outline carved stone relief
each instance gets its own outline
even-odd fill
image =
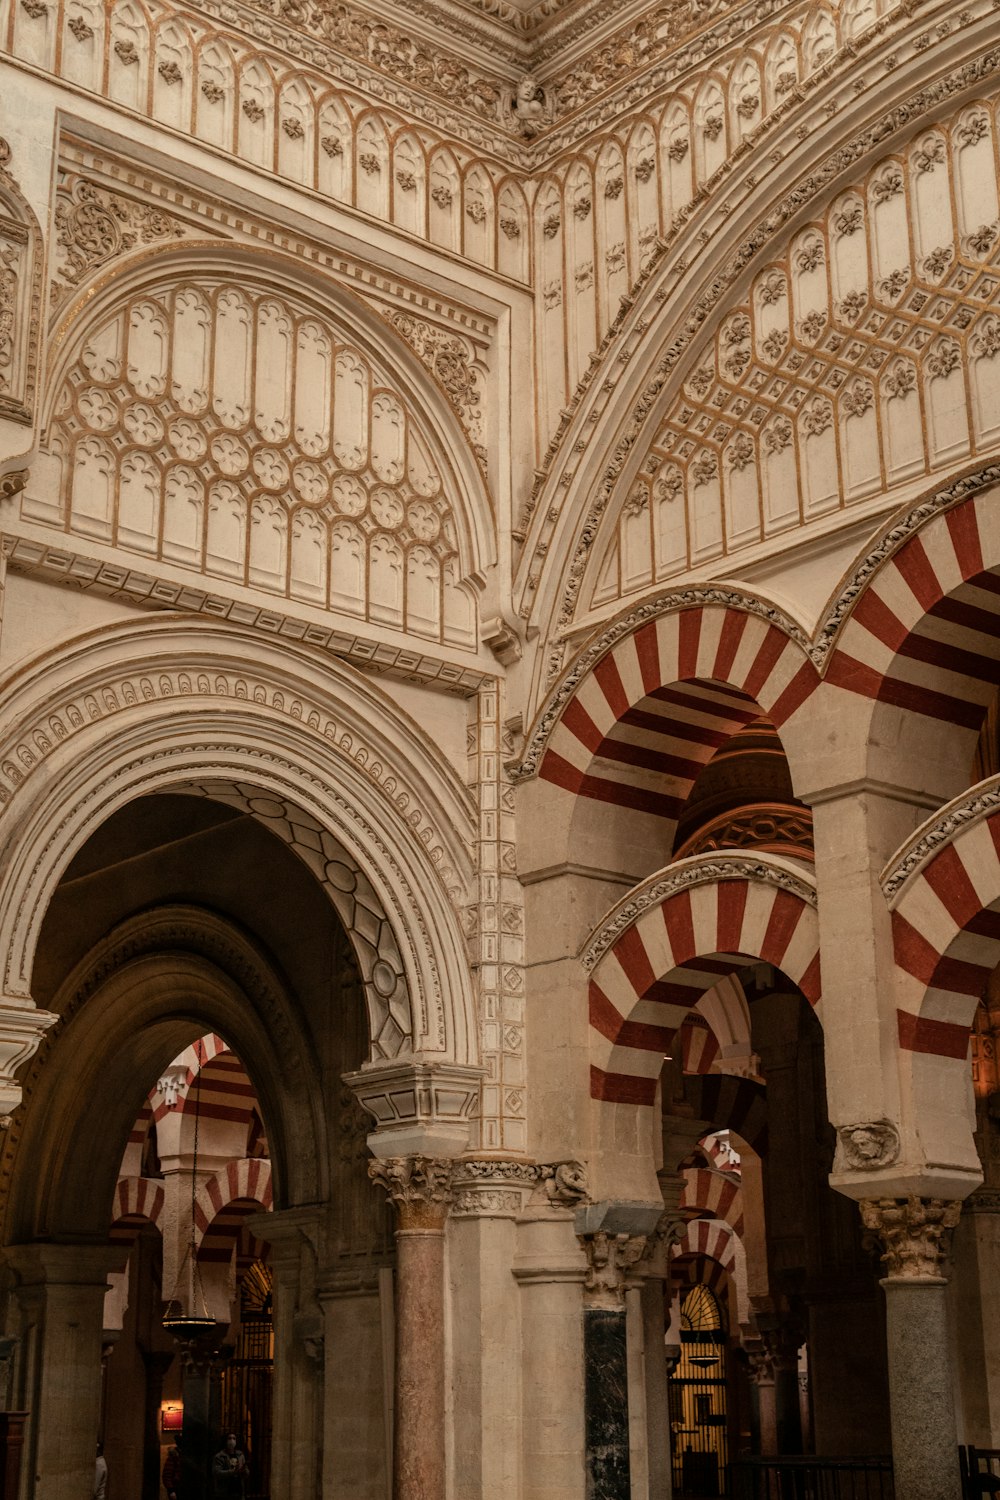
[[[7,141],[0,139],[0,418],[26,424],[32,420],[38,366],[42,263],[37,226],[33,214],[21,194],[10,168],[12,153]]]
[[[899,1132],[891,1122],[882,1121],[841,1127],[838,1131],[838,1143],[834,1170],[875,1170],[890,1165],[898,1159],[901,1148]]]

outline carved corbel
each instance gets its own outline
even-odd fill
[[[467,1150],[472,1118],[478,1104],[483,1069],[459,1064],[425,1062],[410,1058],[376,1065],[343,1076],[344,1082],[375,1122],[375,1129],[368,1135],[368,1145],[375,1156],[390,1159],[407,1157],[452,1158]]]
[[[47,1030],[60,1019],[56,1014],[40,1010],[24,1000],[8,999],[0,1002],[0,1129],[7,1129],[12,1113],[20,1105],[22,1097],[21,1086],[15,1076],[20,1068],[35,1054]]]
[[[0,474],[0,503],[7,500],[12,499],[26,487],[30,473],[27,467]]]

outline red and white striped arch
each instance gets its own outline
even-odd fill
[[[713,854],[709,863],[698,858],[679,862],[637,887],[611,914],[603,928],[615,931],[619,911],[638,911],[593,966],[589,990],[592,1098],[620,1103],[652,1104],[662,1064],[686,1015],[720,976],[761,961],[781,970],[815,1007],[820,997],[818,925],[811,876],[775,856],[759,856],[751,862],[744,857]],[[598,932],[591,946],[599,951],[603,940]]]
[[[703,1016],[689,1014],[682,1023],[679,1041],[683,1071],[687,1074],[709,1074],[719,1058],[721,1050],[715,1034]]]
[[[856,693],[975,733],[1000,681],[1000,529],[996,521],[997,492],[987,489],[931,517],[875,570],[855,602],[827,666],[826,680]]]
[[[539,777],[584,798],[617,805],[675,821],[698,773],[716,749],[747,723],[765,714],[779,729],[817,686],[818,676],[802,645],[777,625],[746,609],[712,604],[673,606],[636,627],[603,653],[568,693],[543,741]]]
[[[926,848],[926,856],[890,896],[892,930],[897,976],[897,1023],[901,1049],[966,1062],[975,1010],[990,976],[1000,962],[1000,778],[995,778],[953,803],[915,835],[910,848],[917,857]]]
[[[673,1258],[677,1260],[687,1256],[702,1256],[716,1261],[731,1273],[736,1267],[736,1237],[734,1231],[729,1225],[716,1220],[696,1219],[688,1225],[683,1236],[675,1242],[672,1251]]]
[[[201,1185],[196,1195],[194,1214],[195,1233],[199,1259],[210,1261],[228,1261],[245,1220],[253,1214],[271,1209],[273,1202],[271,1165],[266,1159],[246,1158],[227,1163],[226,1168]]]
[[[685,1182],[679,1205],[692,1219],[715,1219],[726,1222],[737,1236],[742,1237],[744,1228],[742,1188],[739,1179],[731,1175],[698,1168],[684,1171]]]
[[[714,1259],[699,1255],[687,1254],[673,1260],[671,1264],[671,1279],[682,1297],[694,1286],[702,1285],[707,1287],[724,1307],[728,1297],[731,1270]]]
[[[115,1192],[112,1210],[112,1222],[109,1237],[114,1241],[132,1242],[140,1224],[146,1221],[160,1229],[165,1200],[164,1184],[154,1180],[137,1176],[119,1178]]]
[[[730,1075],[710,1075],[685,1080],[685,1095],[697,1118],[711,1123],[715,1130],[732,1130],[759,1155],[767,1148],[768,1119],[765,1087],[751,1079]]]

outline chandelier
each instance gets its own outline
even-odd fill
[[[188,1344],[216,1327],[216,1320],[208,1311],[196,1252],[195,1233],[195,1218],[200,1119],[200,1085],[201,1059],[197,1042],[195,1048],[197,1068],[193,1082],[194,1104],[194,1131],[191,1173],[191,1205],[188,1240],[178,1273],[177,1281],[162,1320],[163,1327],[180,1343]]]

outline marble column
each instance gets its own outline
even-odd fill
[[[446,1446],[445,1438],[444,1232],[451,1191],[452,1166],[451,1161],[414,1156],[378,1159],[369,1163],[369,1176],[386,1190],[397,1211],[395,1424],[394,1429],[394,1500],[441,1500],[445,1493]]]
[[[627,1279],[646,1249],[647,1237],[603,1231],[578,1236],[588,1260],[584,1283],[584,1359],[586,1482],[586,1500],[631,1500],[631,1482],[628,1383],[628,1354],[625,1293]]]
[[[752,1341],[745,1344],[754,1403],[755,1435],[754,1451],[766,1455],[778,1454],[778,1436],[774,1370],[771,1358],[763,1342]]]
[[[961,1500],[961,1487],[957,1449],[957,1433],[948,1345],[945,1262],[951,1234],[960,1214],[961,1202],[911,1197],[903,1199],[862,1200],[859,1205],[864,1225],[881,1243],[886,1274],[881,1283],[886,1295],[890,1403],[896,1493],[908,1500]]]
[[[33,1244],[7,1248],[5,1259],[20,1281],[15,1291],[33,1355],[22,1398],[29,1415],[26,1469],[32,1500],[63,1500],[92,1492],[95,1453],[100,1415],[103,1310],[109,1272],[122,1258],[119,1247],[63,1244]]]

